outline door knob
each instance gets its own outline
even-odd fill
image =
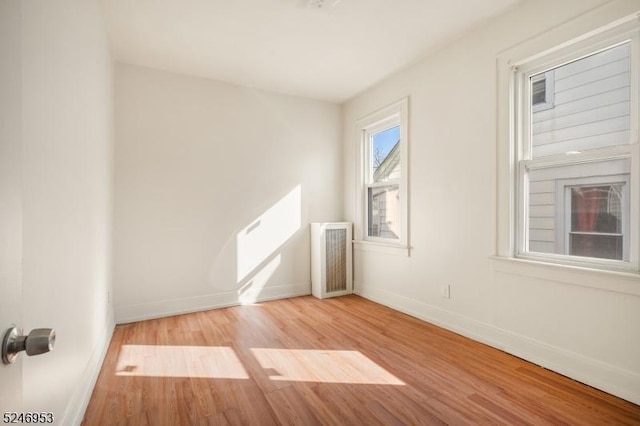
[[[22,335],[22,330],[14,326],[5,333],[2,345],[2,360],[4,364],[9,364],[14,362],[19,352],[24,351],[30,356],[37,355],[51,351],[54,348],[56,335],[55,330],[46,328],[34,329],[27,335]]]

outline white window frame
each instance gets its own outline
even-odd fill
[[[638,132],[638,87],[640,52],[639,23],[631,17],[531,57],[511,63],[510,102],[511,137],[515,171],[514,176],[515,205],[511,213],[515,215],[513,237],[513,256],[521,259],[585,267],[594,269],[639,272],[639,204],[640,178]],[[629,194],[629,226],[625,240],[627,260],[622,261],[571,256],[561,253],[540,253],[528,251],[528,193],[527,171],[542,168],[586,164],[619,159],[629,159],[631,163],[630,178],[628,182]],[[531,85],[527,83],[531,77],[544,73],[566,64],[608,49],[627,42],[631,42],[630,117],[630,139],[627,144],[567,155],[551,155],[534,159],[532,155],[531,118],[534,109],[531,105]]]
[[[364,129],[363,141],[364,145],[364,176],[365,212],[366,216],[365,221],[365,239],[370,241],[383,242],[396,241],[400,239],[400,234],[397,239],[370,236],[368,231],[370,224],[368,223],[369,217],[369,198],[368,193],[370,189],[378,188],[388,186],[397,186],[400,193],[401,180],[400,178],[384,180],[377,182],[374,181],[374,169],[373,165],[374,161],[374,156],[372,150],[372,140],[374,135],[396,127],[401,127],[400,118],[398,114],[394,114],[387,119],[368,128]],[[402,155],[402,139],[399,140],[400,155]],[[401,169],[401,176],[403,174]],[[402,232],[401,228],[399,231]]]
[[[358,177],[357,216],[356,231],[354,236],[357,243],[371,244],[385,247],[408,248],[408,192],[408,176],[409,172],[408,163],[409,148],[408,127],[408,98],[404,98],[358,120],[357,125],[359,150],[357,170],[359,170]],[[368,220],[368,189],[380,186],[399,185],[399,239],[368,236],[369,225]],[[373,160],[370,142],[372,135],[394,127],[400,125],[400,178],[381,182],[373,182],[372,169]]]

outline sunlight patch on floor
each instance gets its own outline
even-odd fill
[[[253,348],[252,352],[272,381],[292,381],[332,383],[367,384],[398,385],[405,385],[402,381],[358,351],[336,350],[293,350],[287,349]]]
[[[248,375],[233,349],[229,347],[183,346],[137,345],[122,345],[116,368],[116,376],[173,377],[208,378],[231,379],[249,379]]]

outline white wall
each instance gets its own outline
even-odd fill
[[[23,325],[26,330],[41,327],[51,327],[57,330],[56,348],[51,353],[35,357],[23,357],[24,411],[54,412],[57,424],[79,424],[113,328],[113,311],[107,300],[107,293],[111,291],[110,277],[111,189],[111,64],[105,32],[96,1],[84,0],[34,1],[22,2],[22,54],[23,196]]]
[[[356,221],[356,151],[358,144],[356,120],[408,95],[410,99],[409,135],[410,171],[410,257],[356,248],[354,271],[356,293],[494,346],[640,404],[640,280],[637,275],[607,274],[496,259],[498,241],[505,241],[502,232],[509,216],[504,201],[508,183],[498,179],[498,172],[507,166],[498,164],[497,65],[499,54],[513,46],[539,37],[574,37],[556,26],[585,13],[582,24],[584,32],[630,13],[639,6],[635,1],[566,0],[562,2],[543,0],[526,2],[427,57],[346,103],[343,108],[344,138],[344,189],[345,220]],[[451,285],[451,299],[441,298],[441,285]]]
[[[116,122],[115,175],[114,272],[116,321],[123,322],[234,304],[238,302],[310,294],[309,222],[341,219],[342,172],[340,134],[340,107],[333,104],[269,93],[199,78],[178,75],[119,63],[116,68],[115,100]]]

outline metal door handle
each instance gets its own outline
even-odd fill
[[[22,334],[22,330],[14,326],[5,333],[2,345],[2,360],[4,364],[9,364],[14,362],[19,352],[24,351],[30,356],[37,355],[51,351],[54,348],[56,335],[55,330],[46,328],[34,329],[26,336]]]

